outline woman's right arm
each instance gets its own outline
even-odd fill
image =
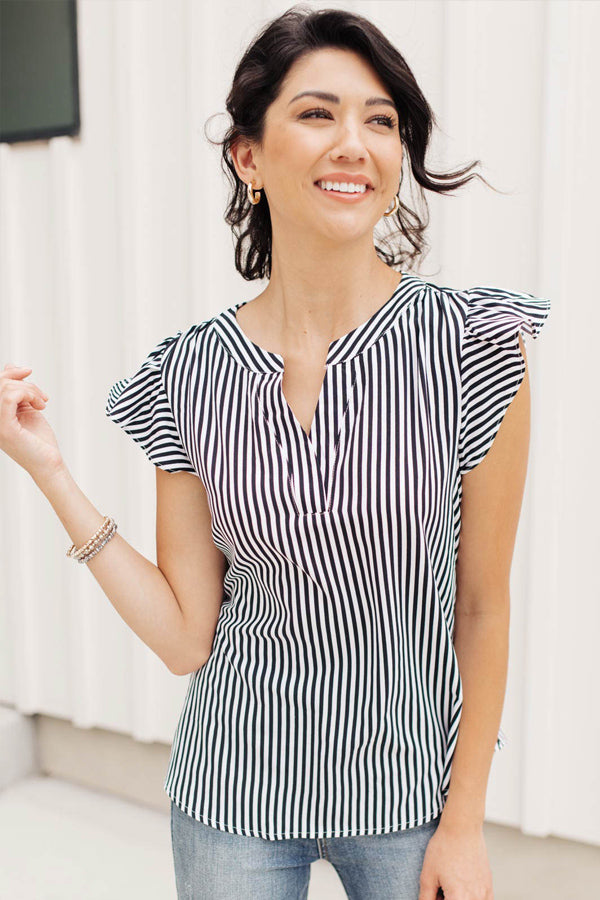
[[[85,563],[109,600],[124,621],[150,649],[154,651],[174,675],[186,675],[198,669],[207,659],[210,651],[196,645],[193,630],[189,627],[175,594],[161,569],[130,545],[117,531],[95,556]],[[47,498],[76,547],[80,547],[98,530],[105,518],[83,492],[64,465],[49,474],[41,474],[32,476],[37,485]],[[178,478],[168,473],[167,477]]]
[[[153,650],[174,674],[187,674],[199,668],[210,654],[210,647],[204,647],[205,632],[200,630],[198,613],[186,615],[163,571],[140,553],[117,532],[86,564],[120,616],[148,647]],[[32,370],[7,364],[0,373],[0,448],[26,470],[49,501],[76,547],[85,543],[103,523],[104,518],[75,482],[63,461],[53,431],[41,412],[45,405],[45,395],[38,386],[24,380]],[[217,615],[221,599],[217,578],[210,578],[211,597],[202,596]],[[181,488],[181,479],[200,480],[187,473],[161,473],[171,480],[172,488]],[[177,507],[172,505],[166,521],[186,525],[179,519]],[[207,524],[196,517],[196,527],[202,526],[202,533],[207,534]],[[204,579],[198,579],[196,571],[194,582],[201,587]],[[178,563],[189,570],[180,554]],[[173,562],[172,553],[165,553],[165,559]],[[213,633],[209,624],[208,637]],[[192,605],[197,605],[197,594]]]

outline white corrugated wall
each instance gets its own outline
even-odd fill
[[[528,344],[533,406],[529,473],[513,565],[510,670],[503,722],[510,743],[493,759],[486,818],[531,832],[600,843],[600,786],[596,756],[600,744],[599,679],[596,661],[600,625],[598,430],[598,339],[600,320],[596,271],[600,190],[597,176],[600,3],[582,0],[477,2],[387,2],[311,3],[352,10],[371,18],[405,55],[439,121],[428,166],[436,172],[481,159],[485,176],[504,196],[475,181],[452,197],[429,197],[431,251],[418,274],[455,287],[488,283],[550,296],[553,312],[538,344]],[[227,190],[217,151],[204,139],[204,122],[221,110],[237,60],[260,26],[292,4],[162,0],[83,1],[77,4],[82,128],[80,137],[0,146],[0,369],[8,362],[33,366],[32,380],[51,396],[45,413],[75,480],[102,513],[115,516],[122,536],[155,562],[154,469],[137,446],[104,416],[109,385],[134,370],[157,340],[259,292],[264,284],[248,284],[235,272],[231,236],[223,221]],[[64,556],[71,541],[47,501],[25,472],[0,452],[0,701],[26,714],[40,713],[119,732],[143,741],[171,742],[188,680],[173,676],[125,625],[86,569]],[[210,135],[223,133],[224,115],[209,124]]]

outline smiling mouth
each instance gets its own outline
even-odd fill
[[[332,189],[329,190],[321,188],[318,182],[314,182],[314,185],[321,194],[329,195],[338,199],[343,198],[343,199],[355,201],[364,197],[374,189],[367,185],[365,191],[343,191]]]

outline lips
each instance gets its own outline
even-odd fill
[[[324,189],[320,188],[319,181],[327,182],[332,180],[330,179],[320,179],[314,182],[315,186],[320,190]],[[363,184],[360,182],[354,182],[351,180],[349,178],[347,182],[338,181],[337,183],[342,183]],[[366,189],[365,193],[370,190],[373,190],[373,187],[367,184],[365,184]],[[356,192],[342,192],[345,193],[352,194]],[[332,182],[333,185],[336,182],[332,181]]]
[[[316,181],[332,182],[343,183],[364,184],[369,188],[373,188],[371,181],[366,175],[359,173],[346,173],[339,171],[337,172],[328,173],[319,177]]]

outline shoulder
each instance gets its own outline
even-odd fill
[[[514,345],[515,337],[520,333],[525,333],[533,338],[537,337],[550,312],[551,302],[548,298],[540,297],[526,291],[490,285],[481,285],[465,288],[457,288],[437,285],[429,281],[423,281],[427,290],[424,294],[428,306],[434,305],[459,321],[467,335],[499,345]]]
[[[189,361],[196,357],[196,353],[202,350],[205,345],[209,342],[212,330],[211,326],[215,317],[213,317],[191,325],[187,328],[163,339],[158,346],[161,350],[161,362],[165,364],[185,360]]]
[[[468,289],[465,293],[468,304],[466,326],[469,331],[481,339],[501,345],[508,343],[512,346],[516,335],[526,333],[533,339],[537,338],[549,314],[551,303],[548,298],[540,297],[526,291],[490,286],[478,286]]]

